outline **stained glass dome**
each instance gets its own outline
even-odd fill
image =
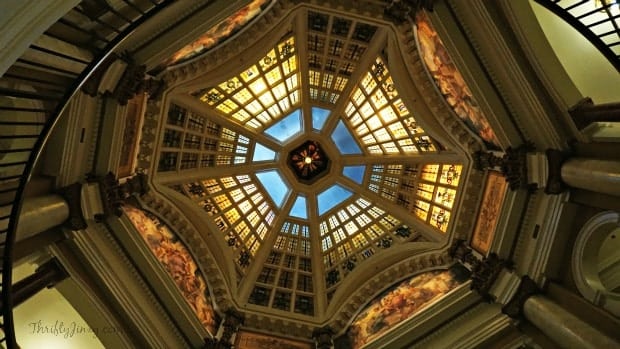
[[[302,8],[291,15],[283,35],[269,45],[260,45],[235,63],[195,80],[180,92],[171,94],[166,105],[155,180],[170,193],[171,200],[191,205],[202,217],[205,231],[229,260],[219,262],[235,272],[236,289],[235,300],[253,310],[280,314],[284,316],[323,317],[342,284],[360,282],[351,274],[370,265],[367,261],[384,258],[395,248],[406,249],[421,243],[445,244],[451,231],[463,185],[462,177],[467,159],[458,147],[438,141],[449,139],[428,109],[416,110],[414,98],[407,91],[412,81],[402,77],[402,63],[389,54],[396,49],[392,44],[395,33],[385,27],[342,15]]]

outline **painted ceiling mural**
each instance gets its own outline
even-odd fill
[[[468,277],[468,272],[463,268],[453,268],[443,271],[433,271],[417,275],[409,279],[392,286],[370,302],[366,308],[356,316],[347,333],[353,349],[360,349],[366,344],[382,336],[387,332],[413,316],[426,307],[435,302],[443,296],[464,282]]]
[[[484,141],[489,148],[500,149],[500,144],[495,133],[461,74],[450,57],[442,41],[432,25],[427,15],[421,11],[416,18],[417,35],[420,52],[426,67],[444,98],[459,118],[476,134]]]
[[[202,54],[213,48],[241,30],[247,24],[253,19],[263,12],[268,6],[271,0],[254,0],[248,5],[244,7],[231,16],[218,23],[194,41],[182,48],[164,62],[155,70],[160,71],[169,66],[179,64],[189,60]]]
[[[156,258],[161,262],[204,327],[209,333],[215,334],[218,327],[218,317],[213,307],[207,284],[204,277],[198,268],[196,263],[186,247],[169,228],[154,215],[148,212],[131,205],[124,205],[123,210]]]

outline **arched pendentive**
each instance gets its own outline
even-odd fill
[[[469,271],[458,264],[449,269],[424,272],[392,285],[372,300],[355,316],[346,333],[352,348],[357,349],[382,336],[405,321],[416,315],[421,310],[438,300],[468,279]]]
[[[195,260],[185,245],[167,224],[163,222],[154,214],[132,205],[124,205],[123,210],[153,254],[164,267],[202,324],[209,333],[215,336],[219,323],[219,317],[214,308],[207,283]]]

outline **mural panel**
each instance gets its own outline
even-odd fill
[[[185,46],[164,62],[155,70],[160,71],[169,66],[181,63],[198,56],[221,43],[242,29],[245,25],[264,11],[272,0],[254,0],[248,5],[241,9],[231,16],[218,23],[193,42]]]
[[[306,343],[283,338],[279,337],[269,336],[268,335],[240,330],[237,334],[235,348],[238,349],[308,349],[314,349],[314,345],[310,343]]]
[[[480,212],[478,216],[471,243],[471,247],[486,256],[494,237],[499,216],[506,192],[506,188],[508,184],[504,177],[499,172],[489,171],[488,177],[485,188],[481,205]]]
[[[379,337],[405,320],[413,316],[420,310],[430,305],[464,282],[469,276],[465,268],[454,268],[443,271],[434,271],[421,274],[399,283],[386,290],[372,301],[368,305],[353,321],[347,333],[353,349],[361,348],[367,343]]]
[[[166,225],[155,216],[134,206],[126,205],[122,209],[133,224],[157,259],[161,262],[207,331],[214,335],[218,327],[218,317],[214,310],[206,282],[195,261],[185,246]]]
[[[427,15],[420,11],[416,18],[417,36],[419,50],[426,67],[444,98],[460,119],[492,149],[501,149],[500,145],[496,135],[458,69],[450,57],[443,43],[434,29]]]

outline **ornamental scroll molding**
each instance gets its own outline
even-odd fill
[[[154,167],[152,170],[153,162],[153,157],[155,156],[156,142],[159,125],[159,121],[162,103],[159,101],[149,100],[147,103],[140,139],[138,155],[137,168],[141,171],[154,173]]]
[[[182,239],[191,253],[203,274],[212,293],[216,308],[223,309],[232,307],[233,303],[228,292],[225,279],[221,273],[217,263],[207,246],[204,240],[196,229],[187,219],[178,208],[160,197],[156,192],[152,190],[140,198],[143,205],[148,209],[163,218],[170,224],[170,228],[174,230]]]
[[[339,309],[331,318],[327,325],[336,333],[340,333],[345,330],[351,321],[368,301],[372,300],[379,292],[394,284],[398,280],[424,272],[439,269],[444,269],[449,267],[454,262],[446,250],[437,252],[421,254],[403,261],[395,264],[391,267],[386,269],[357,288],[347,299],[343,301]]]
[[[279,318],[265,314],[250,312],[245,312],[245,318],[244,327],[267,332],[283,336],[290,336],[298,338],[304,338],[311,339],[314,330],[316,325],[311,325],[305,322]]]

